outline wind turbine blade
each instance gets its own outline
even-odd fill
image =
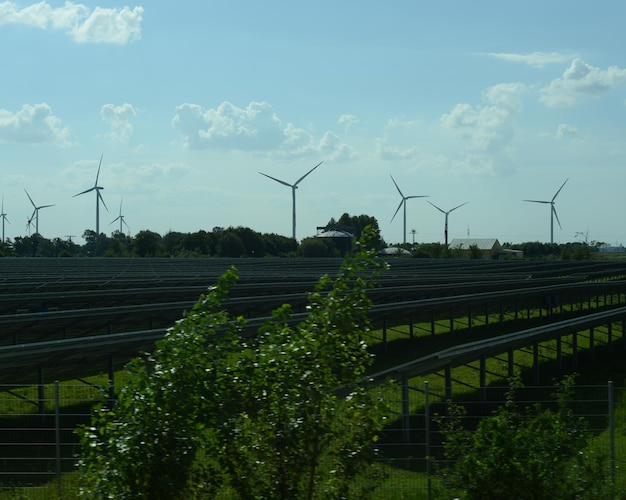
[[[390,175],[391,178],[395,186],[402,197],[404,200],[404,196],[396,182],[394,178]]]
[[[568,177],[553,197],[551,201],[553,202],[568,180]]]
[[[97,172],[96,180],[94,186],[94,187],[97,186],[98,182],[99,174],[103,157],[103,155],[102,153],[100,160]]]
[[[53,204],[49,205],[44,205],[36,208],[41,209],[51,207],[56,206]]]
[[[446,212],[431,202],[427,200],[428,202],[429,203],[434,207],[441,212],[445,214]]]
[[[552,203],[550,201],[534,200],[523,200],[523,201],[528,202],[532,202],[539,203],[548,204]]]
[[[449,213],[465,205],[470,202],[465,202],[449,210],[448,213]]]
[[[405,201],[403,197],[395,212],[394,213],[393,217],[392,217],[390,222],[392,222]]]
[[[563,229],[562,228],[562,227],[555,208],[553,204],[552,206],[552,211],[553,213],[556,218],[558,225],[559,223],[559,228]]]
[[[412,196],[408,196],[404,198],[406,199],[412,199],[417,198],[430,197],[427,195],[414,195]]]
[[[323,161],[319,163],[294,183],[293,187],[297,186],[301,181],[317,168],[323,163]]]
[[[114,220],[110,222],[110,225],[114,223],[115,222],[120,219],[119,215],[118,217],[114,219]]]
[[[36,209],[36,206],[33,201],[26,189],[24,189],[30,201],[34,208],[35,207]]]
[[[99,199],[102,203],[107,211],[108,211],[108,207],[107,207],[101,194],[99,189],[95,191],[97,191],[97,195]]]
[[[83,194],[87,193],[94,190],[95,189],[95,185],[94,187],[88,189],[73,196],[74,197],[76,197]]]
[[[122,222],[127,228],[128,229],[130,230],[130,227],[129,226],[125,221],[123,217],[122,218],[121,220]]]
[[[286,182],[276,178],[268,175],[261,172],[259,172],[260,174],[273,180],[289,187],[295,187],[290,184]]]

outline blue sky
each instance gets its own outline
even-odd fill
[[[391,175],[406,196],[425,195],[429,198],[407,200],[407,241],[425,242],[444,241],[444,215],[427,201],[445,210],[469,202],[449,215],[449,238],[498,238],[501,242],[550,241],[550,206],[522,200],[550,200],[568,178],[555,203],[561,227],[555,221],[554,242],[584,241],[626,243],[626,228],[621,219],[626,207],[626,59],[625,2],[590,2],[412,1],[378,2],[196,1],[132,3],[0,1],[0,193],[4,198],[7,238],[27,235],[26,222],[34,210],[24,189],[37,205],[55,204],[40,211],[39,232],[47,238],[83,235],[84,229],[95,229],[95,193],[73,196],[94,186],[99,159],[103,155],[99,181],[108,211],[101,207],[100,231],[109,234],[120,227],[110,222],[122,212],[132,235],[141,230],[191,232],[221,226],[247,226],[257,231],[291,235],[291,189],[260,175],[259,171],[292,184],[322,160],[323,164],[301,182],[297,191],[297,239],[314,235],[317,227],[345,213],[374,215],[388,244],[404,241],[402,208],[391,221],[401,199]]]

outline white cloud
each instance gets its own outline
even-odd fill
[[[557,131],[557,138],[561,138],[574,137],[578,134],[578,130],[577,128],[567,124],[559,124]]]
[[[380,159],[386,161],[402,161],[415,159],[418,153],[418,151],[416,147],[407,148],[403,149],[389,145],[386,137],[376,139],[376,156]]]
[[[359,118],[352,114],[344,114],[340,116],[337,123],[344,126],[346,130],[350,129],[353,125],[359,123]]]
[[[516,116],[522,111],[521,95],[526,87],[520,83],[502,83],[489,88],[483,94],[483,100],[486,101],[486,105],[473,106],[466,103],[460,103],[455,106],[450,113],[442,115],[440,122],[444,127],[460,131],[461,135],[469,141],[469,149],[475,151],[492,152],[500,149],[512,139],[514,134],[513,126]]]
[[[441,115],[440,122],[443,127],[457,132],[466,143],[466,147],[461,149],[461,159],[452,161],[452,166],[454,170],[471,174],[490,175],[511,173],[513,164],[509,155],[508,147],[514,138],[516,121],[523,108],[521,97],[526,88],[522,83],[502,83],[488,88],[482,95],[485,104],[473,106],[467,103],[459,103],[447,114]]]
[[[545,67],[546,65],[553,64],[562,63],[570,59],[570,56],[556,52],[552,52],[548,53],[544,52],[533,52],[528,54],[508,53],[488,53],[488,56],[507,61],[526,64],[534,67],[541,68]]]
[[[133,131],[133,128],[130,119],[136,116],[136,110],[131,104],[125,103],[119,106],[111,104],[105,104],[101,109],[101,117],[103,121],[109,125],[110,129],[106,136],[111,142],[118,142],[124,144],[128,142]]]
[[[38,144],[51,143],[62,145],[68,145],[67,139],[69,135],[69,129],[62,126],[60,119],[53,114],[50,106],[44,103],[33,105],[24,105],[20,111],[14,113],[8,110],[0,109],[0,141],[8,142]]]
[[[549,107],[569,107],[584,99],[591,98],[596,98],[608,91],[622,85],[626,85],[626,69],[622,69],[616,66],[612,66],[605,70],[590,65],[580,59],[574,59],[571,64],[564,72],[562,77],[554,80],[541,90],[540,100]]]
[[[355,159],[357,155],[353,149],[347,145],[341,142],[337,136],[331,132],[327,131],[320,140],[318,146],[313,150],[326,158],[338,161],[345,161]]]
[[[389,129],[400,128],[411,128],[418,124],[418,120],[412,120],[396,117],[395,118],[389,119],[387,123],[385,128]]]
[[[7,1],[0,3],[0,25],[9,24],[20,24],[41,29],[46,29],[50,28],[64,30],[76,43],[106,43],[123,45],[141,38],[141,26],[143,11],[142,7],[105,8],[97,7],[92,11],[86,5],[67,2],[61,7],[55,8],[44,1],[20,9],[14,2]]]
[[[313,134],[290,123],[284,125],[268,103],[251,102],[246,108],[240,108],[226,101],[214,109],[205,109],[199,105],[186,103],[177,107],[172,124],[183,135],[185,147],[192,149],[216,148],[220,149],[264,153],[287,157],[323,154],[329,159],[344,159],[353,157],[353,151],[333,134],[327,131],[320,139],[316,139]]]
[[[509,156],[505,154],[487,155],[479,153],[477,154],[469,153],[459,160],[453,160],[451,163],[452,171],[465,174],[486,176],[505,175],[509,174],[514,170],[514,166],[513,162]]]

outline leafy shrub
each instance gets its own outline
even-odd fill
[[[584,419],[575,417],[566,402],[571,395],[572,377],[567,377],[558,386],[556,395],[557,409],[545,409],[538,405],[522,408],[515,400],[515,392],[520,386],[519,380],[513,380],[504,405],[490,416],[480,420],[475,430],[465,429],[460,422],[466,411],[462,407],[452,406],[449,419],[441,419],[444,438],[445,458],[451,462],[440,471],[445,483],[451,490],[464,493],[461,498],[474,499],[581,499],[612,498],[607,472],[606,458],[588,449],[591,434]]]
[[[243,318],[232,318],[220,305],[238,278],[234,268],[226,272],[207,295],[202,296],[186,316],[170,329],[149,357],[136,359],[129,367],[131,376],[113,408],[100,408],[82,434],[83,456],[80,462],[83,494],[89,498],[148,499],[211,498],[224,488],[241,498],[344,498],[355,493],[354,477],[376,479],[373,445],[384,421],[384,405],[358,384],[372,360],[362,339],[369,328],[367,288],[371,286],[378,264],[370,247],[361,245],[357,252],[347,257],[334,280],[324,276],[309,297],[310,315],[297,326],[292,326],[290,305],[283,305],[254,337],[242,336]],[[358,482],[365,489],[369,484]]]

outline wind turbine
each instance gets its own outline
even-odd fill
[[[101,201],[107,211],[109,211],[100,193],[103,187],[98,186],[98,181],[103,155],[101,155],[96,178],[94,186],[73,196],[75,197],[95,190],[96,194],[96,235],[100,235],[99,228],[99,204]]]
[[[301,177],[293,184],[290,184],[286,182],[261,172],[258,172],[262,175],[291,188],[292,190],[292,236],[295,241],[296,237],[296,190],[299,183],[312,172],[324,162],[320,162],[314,167]]]
[[[420,195],[404,196],[393,177],[390,174],[390,176],[402,199],[395,212],[390,222],[394,222],[393,221],[396,215],[402,206],[404,206],[403,215],[403,234],[404,242],[406,245],[406,200],[416,198],[428,197],[428,195]]]
[[[113,220],[110,224],[112,224],[118,220],[120,221],[120,229],[119,231],[121,235],[123,233],[123,229],[122,224],[124,224],[129,230],[130,232],[130,228],[123,218],[126,217],[122,215],[122,204],[123,198],[120,202],[120,205],[119,216]]]
[[[31,230],[33,217],[28,218],[27,216],[27,223],[26,227],[28,231],[30,237],[31,233]]]
[[[554,226],[553,224],[555,216],[560,228],[561,226],[555,207],[555,200],[557,196],[567,182],[569,178],[568,177],[554,195],[550,201],[540,200],[524,200],[522,201],[530,202],[546,204],[551,204],[551,217],[550,224],[551,238],[550,243],[552,244],[554,243],[553,238],[553,230]]]
[[[435,205],[429,201],[430,204],[434,207],[441,212],[445,214],[445,226],[444,230],[445,242],[446,247],[448,244],[448,215],[453,211],[470,202],[465,202],[447,211],[445,211],[439,207]]]
[[[7,215],[4,211],[4,196],[2,199],[2,207],[1,211],[0,216],[2,219],[2,243],[5,243],[5,221],[10,223],[10,221],[8,221]]]
[[[35,226],[36,234],[39,234],[38,221],[39,223],[39,210],[45,208],[51,207],[55,205],[48,205],[36,206],[32,199],[28,193],[25,188],[25,191],[30,201],[34,208],[33,214],[31,216],[29,223],[32,223],[33,217],[35,220]]]

